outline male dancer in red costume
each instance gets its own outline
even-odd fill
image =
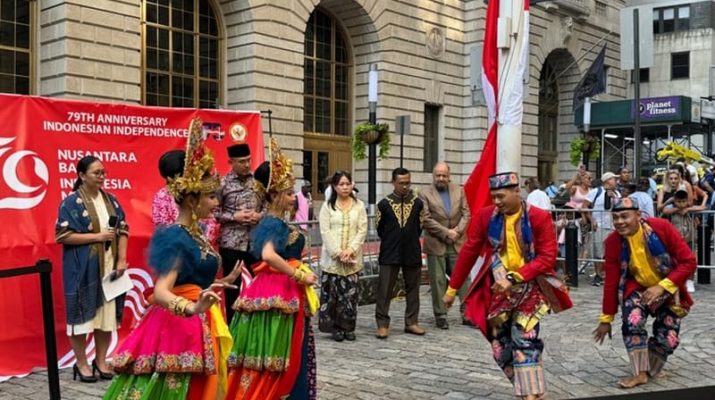
[[[466,243],[460,252],[443,301],[448,308],[453,304],[457,290],[462,285],[479,256],[484,256],[484,263],[479,267],[467,297],[465,316],[473,322],[492,345],[493,355],[497,363],[514,385],[516,397],[524,399],[541,399],[546,391],[545,379],[541,362],[543,343],[538,337],[540,320],[548,311],[559,312],[573,306],[566,288],[556,276],[554,270],[557,251],[556,237],[549,212],[533,207],[529,207],[521,200],[518,175],[512,171],[491,176],[489,180],[491,197],[494,204],[473,213]]]
[[[594,339],[601,344],[606,335],[611,336],[611,325],[620,304],[622,316],[622,334],[629,357],[633,375],[617,382],[621,388],[630,388],[647,383],[650,377],[658,377],[667,359],[678,346],[681,320],[693,305],[693,301],[686,289],[686,282],[693,274],[697,267],[695,257],[684,239],[669,221],[658,218],[641,219],[638,203],[630,198],[616,199],[611,211],[616,232],[610,233],[605,242],[605,280],[602,309],[598,327],[594,331]],[[653,336],[649,338],[645,326],[648,315],[654,316]]]

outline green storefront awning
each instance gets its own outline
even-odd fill
[[[691,123],[691,98],[686,96],[669,96],[667,97],[644,98],[640,100],[641,125],[685,124]],[[625,100],[591,103],[591,120],[590,129],[596,129],[612,127],[634,126],[635,109],[633,99]],[[583,104],[574,112],[574,125],[580,128],[583,126]]]

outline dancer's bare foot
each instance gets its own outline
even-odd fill
[[[642,372],[637,375],[622,379],[618,381],[619,387],[626,389],[632,388],[641,385],[648,383],[648,376],[646,372]]]
[[[651,378],[660,379],[664,379],[668,377],[668,375],[666,372],[662,371],[654,375],[650,375]]]
[[[545,398],[545,394],[539,394],[537,395],[532,395],[522,396],[518,396],[518,398],[526,400],[544,400]]]

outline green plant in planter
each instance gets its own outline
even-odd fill
[[[388,155],[390,148],[390,136],[388,132],[389,128],[387,124],[372,124],[368,122],[359,123],[355,128],[351,144],[353,158],[356,160],[362,160],[367,158],[366,146],[371,143],[377,143],[379,148],[378,155],[378,159],[383,159]]]
[[[589,136],[585,138],[581,137],[577,137],[572,140],[570,146],[570,159],[572,165],[577,166],[582,162],[583,157],[583,153],[589,152],[589,160],[597,160],[600,156],[600,143],[598,139],[592,136]]]

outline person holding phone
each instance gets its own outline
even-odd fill
[[[239,271],[235,269],[224,280],[216,280],[219,264],[219,256],[204,236],[198,221],[209,215],[218,204],[216,193],[220,186],[219,176],[213,169],[213,156],[201,141],[202,121],[195,117],[191,124],[183,171],[169,179],[169,191],[179,204],[179,215],[175,223],[156,230],[151,240],[149,254],[149,264],[157,274],[153,295],[149,297],[150,306],[142,319],[117,350],[112,365],[118,374],[103,397],[105,400],[137,398],[148,399],[223,399],[227,385],[227,359],[232,341],[220,307],[218,291],[225,288],[236,288],[229,283],[238,276]]]
[[[592,211],[583,213],[591,222],[591,258],[602,260],[604,257],[604,243],[606,238],[614,229],[610,211],[612,202],[616,199],[621,197],[620,193],[616,189],[616,180],[619,176],[611,172],[605,172],[601,177],[601,185],[590,190],[584,205],[585,209],[592,209]],[[603,263],[599,261],[594,264],[595,271],[591,284],[594,286],[600,286],[603,282]]]
[[[111,338],[111,332],[117,329],[122,318],[124,296],[108,302],[103,297],[101,282],[104,277],[114,273],[117,277],[122,275],[127,267],[126,259],[129,228],[125,219],[125,213],[114,195],[101,189],[107,173],[101,160],[93,156],[84,156],[77,164],[77,178],[71,194],[62,201],[55,229],[56,242],[63,245],[63,282],[66,311],[67,332],[76,360],[73,370],[73,380],[79,378],[81,382],[95,382],[98,378],[109,379],[113,376],[106,363],[106,357]],[[90,368],[86,355],[87,337],[88,333],[94,333],[95,347],[95,358]]]
[[[334,340],[340,342],[344,340],[352,341],[356,339],[355,329],[358,306],[358,275],[363,268],[362,247],[367,235],[367,216],[364,203],[356,198],[353,192],[353,181],[350,173],[346,171],[337,171],[332,177],[330,183],[332,187],[331,195],[321,208],[319,215],[319,222],[323,244],[321,254],[322,273],[321,278],[321,306],[319,314],[319,331],[332,334]]]

